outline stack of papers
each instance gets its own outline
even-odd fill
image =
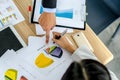
[[[21,56],[17,56],[16,52],[12,50],[8,50],[0,59],[0,80],[9,80],[7,79],[12,80],[22,80],[22,78],[27,78],[23,80],[35,80],[33,79],[37,80],[35,76],[33,75],[31,74],[33,74],[33,70],[31,66],[27,65],[27,63],[24,63],[24,59],[22,58],[19,57]],[[32,70],[28,70],[28,68],[30,69]]]
[[[5,80],[3,79],[8,78],[14,80],[21,80],[21,78],[24,78],[24,80],[41,80],[39,79],[48,80],[61,80],[61,78],[66,70],[68,68],[72,61],[70,57],[72,55],[65,50],[61,48],[60,51],[61,49],[63,53],[61,57],[60,58],[53,56],[52,55],[47,53],[46,50],[50,50],[49,51],[53,50],[54,53],[55,48],[56,50],[55,46],[59,47],[58,45],[54,44],[53,44],[52,40],[47,46],[45,42],[44,43],[45,37],[36,37],[33,36],[29,37],[29,43],[28,47],[24,48],[20,50],[16,53],[16,52],[12,50],[8,50],[0,59],[0,76],[1,74],[0,80]],[[50,62],[48,61],[52,60],[52,62],[48,63],[45,62]],[[39,61],[39,59],[44,61],[43,62]],[[7,73],[11,73],[12,74],[7,74]],[[45,56],[41,56],[41,54],[43,55]]]

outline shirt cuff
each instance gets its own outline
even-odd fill
[[[80,62],[80,60],[85,59],[90,59],[97,60],[98,62],[98,60],[94,54],[93,54],[91,50],[90,52],[90,49],[85,45],[80,47],[72,54],[74,55],[71,56],[74,61]]]
[[[43,11],[46,12],[51,13],[55,13],[56,12],[56,8],[51,8],[53,9],[49,8],[43,8]]]

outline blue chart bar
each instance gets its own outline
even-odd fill
[[[58,10],[56,11],[56,15],[57,17],[68,18],[72,19],[73,17],[73,9],[69,9],[67,10]],[[40,15],[43,11],[43,7],[41,7],[40,10]]]

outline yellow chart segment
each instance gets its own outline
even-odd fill
[[[5,73],[5,80],[17,80],[17,71],[13,69],[8,69]]]
[[[35,63],[35,65],[40,68],[44,68],[49,66],[50,65],[54,62],[53,59],[50,58],[44,55],[44,53],[42,53],[36,58]]]

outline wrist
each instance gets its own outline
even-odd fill
[[[56,8],[51,8],[53,9],[49,8],[43,8],[43,11],[49,13],[55,13],[56,12]]]
[[[68,50],[72,55],[76,49],[74,48],[67,47],[66,50],[67,48],[67,52]]]
[[[44,16],[50,16],[48,17],[52,16],[55,16],[55,13],[43,12],[42,14],[46,15]]]

